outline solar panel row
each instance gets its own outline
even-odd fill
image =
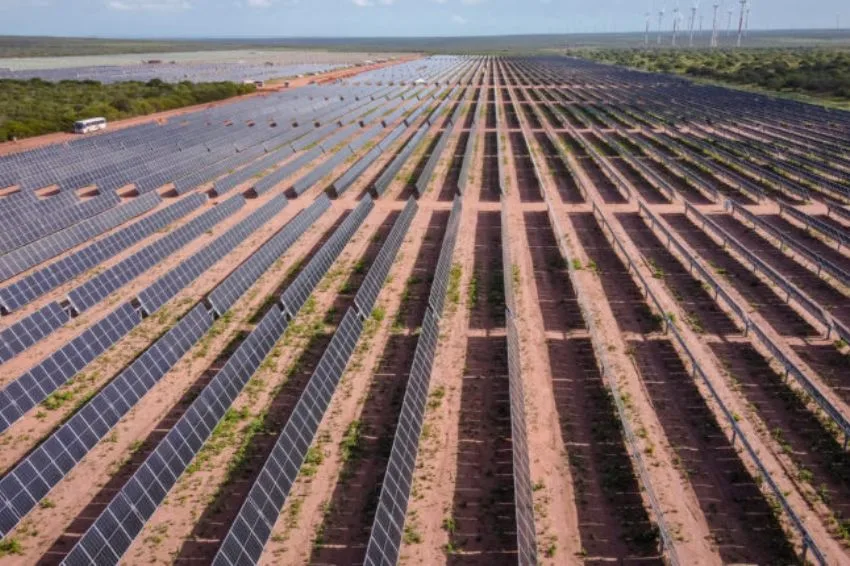
[[[260,195],[264,194],[298,171],[307,164],[323,154],[322,147],[316,146],[294,159],[290,162],[271,173],[258,180],[254,183],[253,188],[256,194]]]
[[[116,232],[33,273],[6,287],[0,289],[0,306],[8,312],[13,311],[117,254],[178,219],[184,217],[207,201],[206,195],[192,195]]]
[[[415,188],[419,196],[423,195],[426,190],[444,150],[451,136],[452,128],[446,128],[442,132],[438,141],[434,147],[431,154],[428,159],[415,183]]]
[[[438,316],[428,307],[423,321],[402,405],[389,459],[383,481],[364,561],[365,566],[397,566],[403,533],[407,508],[411,492],[412,481],[425,412],[433,361],[439,337]]]
[[[119,203],[120,199],[114,192],[100,195],[70,207],[55,210],[43,215],[7,218],[7,229],[0,233],[0,253],[4,254],[23,246],[103,212]]]
[[[0,480],[0,538],[10,532],[88,453],[176,363],[212,326],[212,317],[203,305],[198,305],[96,395],[83,407]]]
[[[414,198],[410,197],[404,209],[398,217],[371,266],[354,299],[354,304],[362,319],[365,320],[370,317],[378,296],[412,221],[418,210],[418,204]]]
[[[359,159],[338,178],[333,182],[332,187],[337,197],[347,191],[367,168],[381,156],[382,150],[379,146],[375,146]]]
[[[178,179],[174,183],[175,191],[179,194],[184,194],[240,166],[264,153],[263,146],[253,146],[231,156],[206,166],[193,172],[188,175]]]
[[[477,129],[473,128],[470,132],[470,134],[467,139],[467,144],[465,148],[458,181],[458,191],[461,195],[465,192],[473,162],[475,152],[475,148],[477,137]]]
[[[245,200],[240,194],[218,205],[118,263],[70,292],[69,297],[70,303],[77,312],[83,312],[142,273],[146,271],[180,248],[184,246],[244,206]]]
[[[122,487],[61,563],[70,566],[95,564],[102,566],[117,563],[209,437],[239,393],[285,330],[287,322],[276,305],[265,316],[196,399],[130,479]]]
[[[445,298],[449,283],[452,266],[452,259],[462,212],[462,205],[460,197],[456,196],[454,201],[441,248],[440,254],[434,274],[433,280],[429,297],[429,305],[440,317],[443,311]]]
[[[529,454],[524,403],[524,390],[522,382],[519,340],[514,317],[511,311],[506,310],[509,381],[509,399],[511,422],[511,431],[515,505],[517,532],[517,548],[518,552],[517,563],[521,566],[529,566],[537,564],[537,549],[534,515],[533,489],[530,475]],[[511,277],[504,280],[507,287],[512,286]]]
[[[338,151],[320,165],[314,168],[299,179],[293,183],[293,189],[297,195],[301,195],[316,183],[329,174],[334,169],[341,164],[351,155],[351,151],[349,147],[345,146]]]
[[[218,180],[214,185],[213,189],[216,195],[222,195],[252,178],[261,176],[266,171],[292,155],[294,151],[289,145],[285,145],[267,154],[267,155],[253,163]]]
[[[24,374],[11,382],[0,392],[0,432],[4,431],[29,410],[40,403],[100,355],[115,344],[141,322],[141,316],[129,303],[125,303]]]
[[[382,195],[392,182],[395,177],[402,168],[417,147],[428,132],[428,125],[423,125],[418,130],[406,143],[402,149],[390,163],[376,181],[374,187],[378,195]]]
[[[344,317],[306,386],[292,413],[223,542],[213,562],[215,566],[257,564],[287,496],[297,476],[304,459],[362,332],[364,323],[357,314],[355,308],[350,308]]]
[[[222,316],[255,281],[330,207],[330,200],[324,193],[312,204],[302,211],[281,230],[267,242],[244,263],[221,283],[209,296],[209,303],[212,309],[218,316]]]
[[[283,312],[291,319],[300,310],[315,287],[325,274],[360,225],[374,206],[372,199],[367,195],[346,218],[335,232],[313,257],[308,265],[304,268],[281,296],[280,303]]]
[[[22,320],[0,331],[0,363],[7,361],[24,351],[70,320],[70,315],[57,302],[51,302]]]
[[[110,503],[63,561],[66,565],[89,564],[116,564],[154,511],[206,441],[213,430],[287,327],[286,313],[275,304],[192,404],[187,411]],[[307,292],[302,301],[291,294],[285,302],[295,311],[287,311],[290,316],[295,315],[372,207],[371,199],[364,199],[355,211],[345,220],[302,271],[286,292],[299,285],[299,293]]]
[[[157,206],[161,201],[161,197],[155,193],[137,198],[130,202],[107,211],[95,217],[83,221],[75,225],[36,241],[26,246],[16,249],[0,258],[0,280],[8,279],[59,254],[83,243]]]
[[[171,270],[138,294],[138,299],[142,310],[146,315],[151,315],[207,270],[223,258],[263,225],[285,208],[289,202],[283,194],[275,197],[206,246]]]

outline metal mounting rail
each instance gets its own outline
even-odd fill
[[[769,225],[753,213],[732,201],[727,200],[724,207],[733,214],[737,213],[757,227],[780,241],[781,248],[788,247],[806,258],[817,266],[817,275],[821,277],[821,272],[825,271],[838,280],[844,285],[850,287],[850,274],[835,264],[827,260],[822,258],[817,254],[809,250],[795,239],[787,236],[775,228]]]
[[[578,292],[579,286],[575,276],[575,270],[571,267],[570,256],[565,245],[566,237],[555,209],[549,197],[548,192],[544,191],[547,209],[559,250],[568,268],[568,275],[576,295],[577,301],[590,336],[595,357],[599,363],[602,375],[611,391],[625,438],[629,448],[629,452],[650,505],[668,561],[671,566],[680,566],[680,562],[674,544],[674,538],[665,520],[662,506],[655,493],[636,437],[628,420],[626,408],[620,395],[616,394],[617,386],[606,349],[600,347],[603,343],[594,327],[586,322],[593,319],[593,313],[583,293]]]

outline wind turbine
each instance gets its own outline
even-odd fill
[[[744,24],[745,14],[747,7],[747,0],[740,0],[741,8],[739,18],[738,28],[737,43],[737,47],[741,47]]]
[[[644,43],[645,47],[648,47],[649,43],[650,22],[650,18],[651,14],[648,10],[645,14],[645,38]]]
[[[662,8],[661,8],[658,13],[658,32],[657,43],[659,46],[661,45],[662,27],[664,13],[664,9]]]
[[[678,28],[679,16],[679,9],[677,5],[673,11],[673,16],[672,39],[672,46],[675,47],[676,45]]]
[[[718,1],[715,0],[713,7],[713,17],[712,32],[710,44],[712,48],[717,48],[717,38],[718,32],[717,28],[718,20],[718,9],[720,5]]]
[[[693,47],[693,40],[694,36],[696,15],[697,7],[696,1],[691,8],[691,15],[689,25],[689,47]]]
[[[727,12],[728,16],[726,34],[727,38],[730,34],[731,36],[732,23],[733,13],[733,9],[730,7]]]

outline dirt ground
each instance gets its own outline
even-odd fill
[[[436,263],[445,233],[464,142],[475,144],[429,391],[401,547],[401,564],[516,564],[518,550],[507,346],[508,288],[514,292],[538,560],[542,564],[661,564],[674,553],[682,564],[793,563],[803,543],[740,437],[744,436],[786,502],[800,516],[831,564],[850,563],[838,520],[850,509],[850,488],[840,472],[849,462],[834,426],[793,378],[786,378],[761,339],[744,329],[730,305],[687,263],[694,260],[788,358],[842,412],[850,411],[850,397],[841,379],[847,349],[827,338],[822,324],[779,291],[775,284],[683,209],[686,201],[743,239],[758,236],[682,177],[688,166],[652,167],[673,186],[673,199],[629,160],[600,150],[593,162],[576,140],[581,136],[593,148],[647,133],[601,127],[618,115],[597,104],[598,117],[581,110],[558,126],[532,93],[536,84],[518,86],[522,65],[505,61],[487,65],[484,85],[467,88],[465,102],[478,92],[476,127],[470,118],[456,123],[370,318],[266,546],[262,564],[355,564],[363,561]],[[414,180],[442,126],[436,123],[381,198],[197,458],[144,527],[123,560],[128,564],[202,564],[210,562],[409,195]],[[233,316],[223,320],[132,411],[13,532],[24,554],[5,558],[9,564],[58,563],[258,321],[263,312],[365,194],[408,137],[404,135],[365,172],[233,308]],[[41,414],[28,414],[0,439],[0,469],[7,470],[73,412],[76,401],[97,390],[352,164],[338,167],[168,304],[162,317],[151,317],[72,384],[73,401]],[[125,288],[129,296],[286,188],[318,159]],[[758,250],[780,272],[799,279],[818,301],[843,292],[762,236]],[[117,305],[115,295],[1,369],[22,371]],[[609,96],[604,89],[554,88],[577,100]],[[66,294],[70,283],[38,299],[39,306]],[[773,207],[748,205],[750,211],[769,218]],[[139,247],[135,246],[105,264],[110,266]],[[10,316],[17,321],[36,306]]]

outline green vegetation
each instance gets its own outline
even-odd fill
[[[215,101],[253,92],[256,87],[228,82],[200,83],[183,82],[175,84],[169,84],[156,79],[146,82],[127,82],[104,84],[94,81],[62,81],[54,83],[34,79],[26,81],[12,80],[0,80],[0,140],[28,137],[61,131],[71,131],[75,120],[100,116],[112,120],[121,119]]]
[[[0,557],[12,555],[19,555],[23,554],[23,548],[20,542],[16,539],[8,537],[0,541]]]
[[[806,95],[821,102],[829,102],[850,107],[850,50],[841,48],[829,49],[797,48],[765,48],[738,50],[683,50],[605,49],[575,51],[576,55],[598,61],[656,72],[670,73],[775,92]]]

